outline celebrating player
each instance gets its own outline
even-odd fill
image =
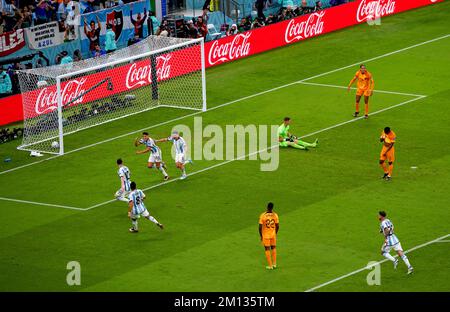
[[[185,141],[179,134],[177,131],[173,131],[171,135],[167,138],[156,140],[157,144],[159,142],[165,142],[169,141],[173,143],[173,145],[175,148],[175,152],[176,154],[175,159],[176,167],[180,169],[182,172],[182,174],[180,178],[182,180],[186,178],[187,177],[185,167],[185,162],[191,162],[190,160],[186,160],[187,145]]]
[[[132,233],[138,233],[138,223],[137,219],[142,216],[154,223],[161,229],[164,228],[163,224],[159,223],[154,217],[150,215],[143,202],[146,197],[142,190],[136,188],[136,183],[131,181],[130,185],[131,191],[129,195],[129,203],[128,216],[132,222],[132,228],[128,229]]]
[[[118,170],[118,174],[121,181],[121,187],[115,194],[116,199],[121,201],[128,202],[128,199],[126,198],[130,191],[130,171],[123,163],[122,159],[117,159],[117,161],[116,162],[119,168]]]
[[[314,143],[308,143],[304,141],[301,140],[295,136],[289,133],[290,123],[291,120],[290,117],[285,117],[284,120],[283,124],[280,125],[278,129],[278,136],[279,146],[282,147],[288,147],[288,146],[299,149],[308,150],[309,147],[315,148],[316,147],[318,143],[318,139],[316,139]]]
[[[381,252],[383,256],[394,263],[394,269],[396,269],[398,264],[398,259],[396,259],[392,256],[390,254],[391,249],[394,249],[397,253],[399,257],[403,260],[408,269],[407,275],[413,273],[413,268],[410,263],[407,257],[404,253],[400,242],[397,237],[394,233],[394,226],[390,220],[386,218],[387,215],[385,211],[379,211],[379,220],[381,221],[380,232],[384,235],[385,239],[381,249]]]
[[[350,82],[348,86],[348,91],[349,91],[354,82],[357,81],[356,102],[356,107],[355,112],[353,116],[358,118],[359,112],[359,105],[361,97],[364,95],[365,109],[365,114],[364,118],[368,119],[369,109],[369,97],[372,95],[374,87],[374,81],[371,73],[367,71],[365,65],[360,65],[360,70],[357,71],[354,77]]]
[[[165,165],[162,161],[162,154],[160,148],[156,145],[154,139],[150,138],[148,132],[143,132],[141,139],[136,138],[135,143],[136,148],[139,145],[143,144],[147,147],[144,150],[136,151],[136,154],[142,154],[150,152],[150,155],[148,161],[148,168],[152,169],[155,165],[157,169],[161,171],[164,176],[164,180],[168,180],[169,177],[164,168]]]
[[[265,250],[265,254],[268,264],[265,268],[271,270],[276,268],[276,237],[279,230],[279,219],[277,214],[273,210],[273,203],[269,202],[267,208],[266,212],[260,215],[259,222],[259,230],[260,238],[264,246]]]
[[[380,140],[383,144],[382,150],[381,150],[379,163],[384,172],[383,179],[387,180],[387,181],[391,180],[392,173],[393,169],[393,165],[395,158],[395,151],[394,144],[396,140],[396,135],[389,127],[385,127],[380,136]],[[386,159],[388,163],[388,167],[386,164]]]

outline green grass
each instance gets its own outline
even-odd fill
[[[367,67],[374,75],[377,89],[426,95],[426,97],[372,116],[369,120],[359,120],[319,133],[320,148],[306,152],[286,148],[280,151],[280,165],[277,171],[261,172],[259,161],[239,160],[148,191],[147,207],[167,227],[163,232],[146,220],[140,220],[141,233],[131,236],[127,231],[129,224],[124,203],[114,202],[86,211],[80,211],[0,200],[0,290],[123,291],[303,291],[363,267],[370,261],[382,260],[379,250],[383,239],[378,233],[377,210],[387,210],[404,248],[408,249],[449,233],[450,149],[448,144],[450,112],[446,107],[449,96],[450,65],[449,61],[450,37],[367,63]],[[380,27],[370,27],[366,24],[207,70],[208,104],[211,108],[230,101],[325,72],[447,34],[450,3],[443,3],[383,19]],[[84,208],[110,200],[118,187],[115,160],[122,156],[141,189],[161,183],[161,175],[145,168],[147,155],[135,155],[132,143],[138,132],[117,139],[28,167],[0,175],[0,197],[4,197]],[[297,84],[200,114],[204,125],[253,124],[278,124],[286,114],[293,119],[292,131],[298,135],[304,135],[350,120],[353,111],[354,93],[348,94],[343,89]],[[382,285],[367,286],[366,271],[320,289],[324,291],[450,291],[449,243],[436,243],[413,252],[408,255],[417,272],[412,276],[406,276],[403,263],[395,273],[389,263],[382,264]],[[187,111],[161,108],[67,136],[65,142],[73,149],[137,130],[171,119],[186,115]],[[279,270],[268,272],[264,270],[265,258],[257,235],[257,219],[268,201],[273,201],[281,223],[278,244]],[[393,182],[386,183],[380,179],[378,135],[387,124],[398,134]],[[14,142],[1,145],[0,157],[12,156],[13,162],[0,164],[1,171],[35,161],[23,152],[16,151]],[[375,93],[370,110],[376,111],[413,99],[410,95]],[[345,86],[357,69],[350,68],[315,79],[310,82]],[[66,263],[79,260],[82,270],[82,286],[69,287],[66,283]],[[193,125],[193,116],[149,130],[153,137],[164,137],[177,124]],[[187,172],[199,171],[224,161],[198,160]],[[168,161],[170,145],[163,144],[163,154]],[[169,160],[169,174],[176,177],[178,173]]]

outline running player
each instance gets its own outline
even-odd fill
[[[394,233],[394,226],[390,220],[386,218],[387,215],[385,211],[379,211],[379,219],[381,222],[380,228],[380,232],[384,235],[385,239],[381,249],[381,254],[386,258],[394,263],[394,269],[396,269],[398,265],[398,259],[396,259],[390,255],[390,251],[393,249],[397,252],[398,256],[403,260],[408,269],[407,274],[411,274],[414,270],[409,261],[407,257],[404,253],[400,242],[397,237]]]
[[[193,162],[190,160],[186,160],[187,145],[184,139],[179,135],[178,131],[173,131],[171,135],[167,138],[160,139],[155,141],[156,143],[161,142],[165,142],[169,141],[172,142],[175,149],[175,161],[176,167],[180,169],[182,173],[181,178],[180,176],[181,181],[187,177],[185,167],[185,163],[188,162]]]
[[[160,229],[164,228],[163,224],[159,223],[154,217],[150,215],[143,202],[146,197],[142,190],[136,188],[136,183],[131,181],[130,185],[131,191],[129,195],[129,203],[128,216],[132,222],[132,227],[128,230],[132,233],[138,233],[138,223],[137,219],[141,216],[149,220],[157,225]]]
[[[284,123],[279,126],[278,131],[278,136],[279,146],[282,147],[287,147],[289,146],[298,149],[308,150],[309,147],[315,148],[316,147],[318,143],[318,139],[316,139],[314,143],[309,143],[305,142],[294,136],[289,133],[290,124],[291,120],[290,117],[285,117],[283,122]]]
[[[259,222],[259,231],[261,242],[263,243],[265,250],[265,254],[268,264],[265,268],[271,270],[277,267],[276,262],[276,237],[279,230],[279,219],[277,214],[273,210],[273,203],[269,202],[267,208],[266,212],[260,215]]]
[[[127,197],[130,191],[130,175],[131,175],[130,171],[123,163],[122,159],[118,158],[116,162],[119,168],[118,171],[118,175],[121,181],[121,188],[115,193],[115,197],[116,199],[121,201],[128,202],[128,201]]]
[[[135,146],[143,144],[147,147],[144,150],[136,151],[136,154],[142,154],[150,152],[150,155],[148,161],[148,168],[152,169],[156,166],[157,169],[162,172],[164,176],[164,180],[168,180],[169,177],[164,168],[165,166],[164,162],[162,162],[162,154],[160,148],[156,145],[154,139],[150,138],[148,132],[143,132],[141,139],[137,138],[135,141]]]
[[[389,127],[385,127],[380,136],[380,140],[383,144],[382,150],[381,150],[379,163],[384,172],[383,179],[387,180],[387,181],[391,180],[393,169],[393,164],[395,160],[395,151],[394,144],[396,140],[396,135]],[[389,163],[386,166],[386,160]]]
[[[374,87],[374,82],[372,74],[368,72],[364,64],[360,65],[360,70],[357,71],[354,77],[350,82],[348,86],[348,91],[350,91],[351,87],[356,80],[357,82],[356,100],[356,104],[355,113],[352,115],[357,118],[359,114],[359,105],[361,97],[364,96],[365,108],[365,114],[364,118],[368,119],[369,109],[369,97],[372,96]]]

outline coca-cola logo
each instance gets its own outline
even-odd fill
[[[285,42],[289,43],[300,40],[319,35],[323,32],[324,24],[322,20],[325,14],[325,11],[321,11],[319,12],[313,13],[308,16],[308,19],[300,22],[298,22],[298,19],[292,19],[288,24],[285,33]]]
[[[227,43],[219,44],[220,40],[217,40],[213,43],[209,52],[208,60],[210,65],[213,65],[220,62],[224,62],[243,57],[249,55],[251,46],[249,39],[252,33],[250,32],[246,32],[248,33],[238,34],[234,36],[232,41]]]
[[[358,22],[363,22],[373,20],[377,18],[391,14],[395,12],[396,0],[362,0],[359,5],[357,11],[357,15],[356,17]]]
[[[45,87],[40,90],[35,103],[35,112],[39,115],[53,111],[58,108],[57,94],[57,90],[55,85],[51,87]],[[77,98],[70,106],[82,103],[83,101],[83,96],[79,96],[87,92],[83,87],[88,78],[81,78],[78,80],[74,79],[64,83],[61,93],[62,100],[62,104],[68,103]]]
[[[152,68],[150,63],[149,65],[146,61],[144,66],[143,61],[139,63],[133,63],[128,70],[126,77],[126,85],[127,89],[131,89],[136,87],[140,87],[147,84],[151,84],[152,80],[151,74]],[[170,78],[171,69],[170,60],[172,58],[172,54],[168,54],[161,56],[157,57],[156,62],[156,72],[158,81],[164,80]]]

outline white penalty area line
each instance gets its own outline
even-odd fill
[[[13,202],[29,204],[36,205],[51,207],[63,208],[66,209],[82,211],[87,210],[84,208],[75,207],[69,206],[56,204],[52,204],[39,202],[23,200],[10,198],[0,197],[0,200]]]
[[[273,88],[247,96],[213,107],[209,108],[206,112],[210,111],[236,103],[262,95],[281,89],[300,83],[307,81],[333,73],[364,63],[365,63],[379,59],[427,44],[450,37],[450,33],[442,36],[416,44],[394,51],[387,53],[368,59],[326,72],[293,82]],[[198,111],[190,114],[181,116],[177,118],[144,128],[111,138],[104,140],[66,152],[65,155],[80,151],[89,148],[128,136],[150,129],[154,128],[197,115],[206,113],[202,111]],[[64,155],[57,155],[16,167],[0,172],[0,175],[24,168],[50,160],[57,158]]]
[[[425,95],[416,94],[400,92],[374,89],[373,92],[376,93],[392,94],[397,95],[401,95],[415,97],[425,97]],[[345,86],[344,86],[329,84],[316,83],[300,81],[298,84],[301,84],[314,86],[327,87],[333,88],[346,89],[349,87]],[[352,87],[349,89],[354,90],[358,88]]]
[[[318,289],[322,288],[326,286],[354,275],[369,269],[376,265],[389,261],[388,259],[385,259],[374,263],[370,266],[366,266],[364,267],[334,279],[314,287],[307,290],[304,292],[312,292]],[[406,254],[421,248],[425,247],[434,243],[444,242],[444,240],[450,236],[450,234],[449,234],[442,236],[433,240],[414,247],[404,252]],[[393,257],[398,257],[398,255],[397,255]]]

